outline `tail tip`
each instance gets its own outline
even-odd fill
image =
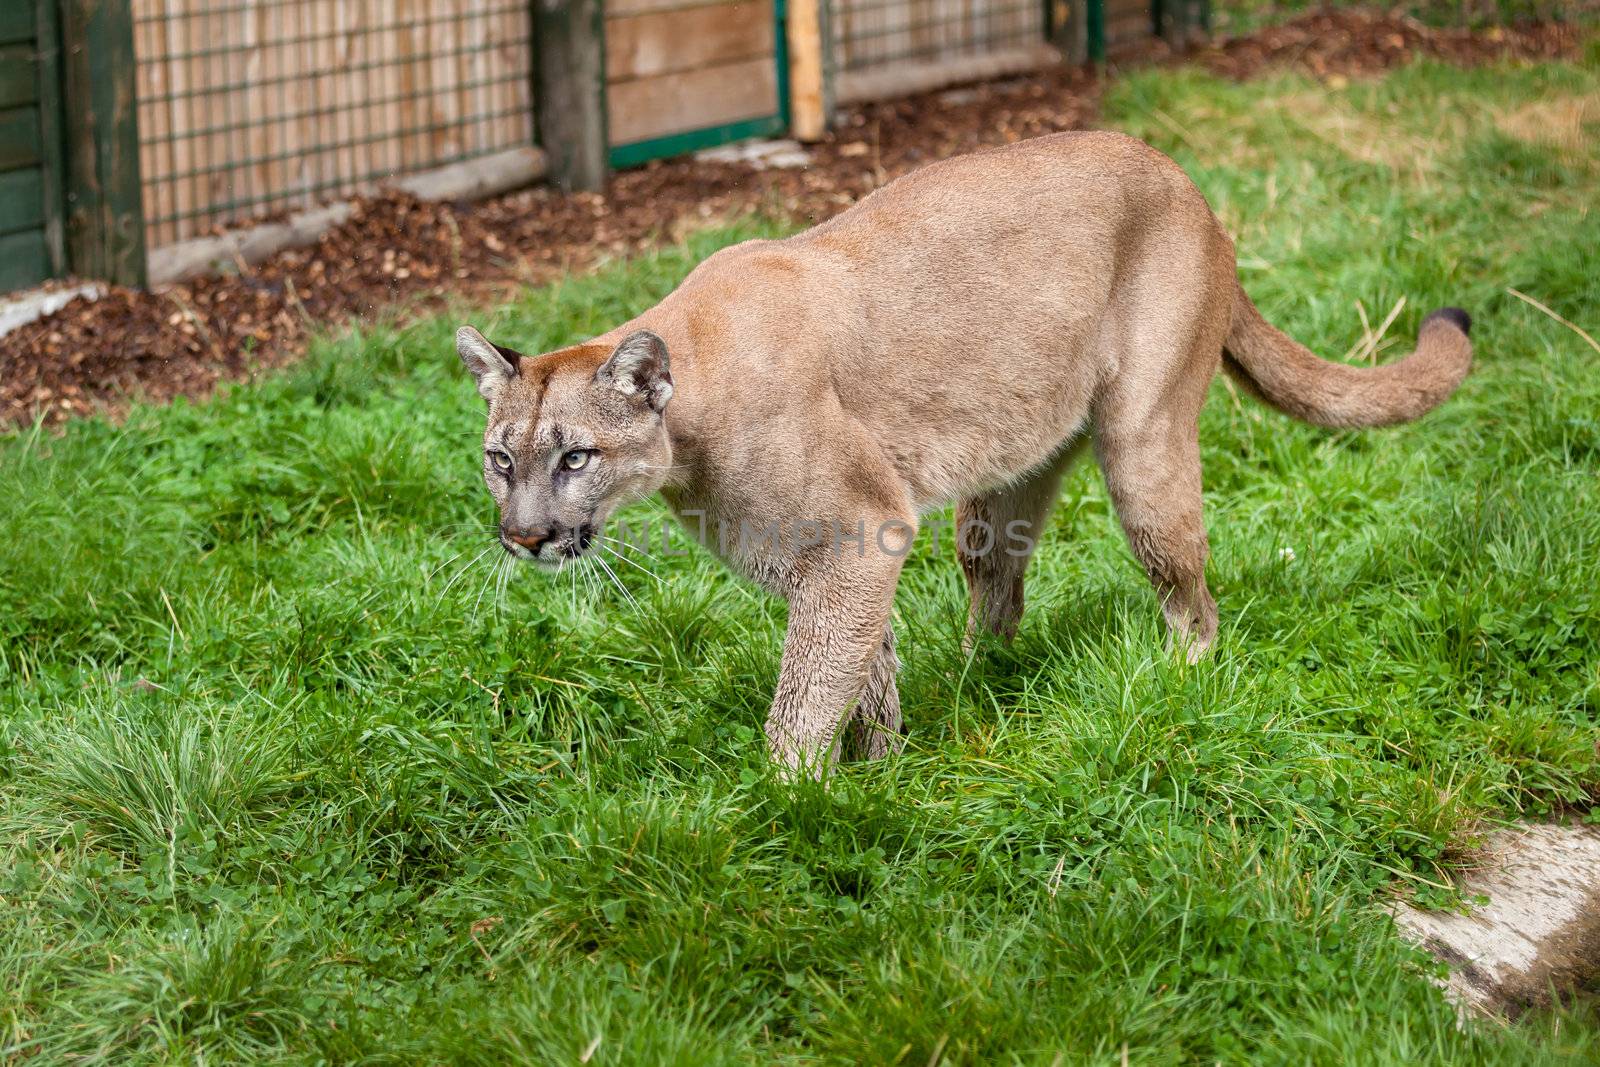
[[[1455,307],[1443,307],[1432,312],[1424,319],[1422,324],[1424,328],[1430,323],[1440,320],[1450,323],[1464,335],[1470,335],[1471,324],[1471,317],[1465,310]]]

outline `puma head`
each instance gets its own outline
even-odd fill
[[[531,358],[491,343],[472,326],[462,326],[456,335],[458,353],[488,405],[483,462],[484,478],[499,508],[499,542],[514,557],[552,568],[585,554],[608,518],[622,506],[655,493],[664,483],[673,458],[663,416],[673,391],[665,342],[649,331],[635,331],[614,348],[590,343]]]

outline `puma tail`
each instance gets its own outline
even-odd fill
[[[1236,281],[1232,323],[1224,348],[1224,368],[1250,391],[1280,411],[1315,425],[1336,428],[1384,426],[1416,419],[1445,401],[1465,378],[1471,364],[1470,317],[1460,308],[1447,307],[1434,311],[1423,320],[1415,351],[1394,363],[1362,368],[1323,360],[1266,321]]]

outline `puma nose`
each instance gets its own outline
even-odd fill
[[[550,540],[552,533],[551,529],[547,527],[525,529],[518,531],[507,531],[507,540],[537,555],[541,547]]]

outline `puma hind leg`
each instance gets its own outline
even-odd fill
[[[1024,577],[1030,559],[1046,526],[1064,475],[1083,450],[1083,441],[1073,441],[1045,466],[1009,486],[959,501],[956,511],[956,553],[969,589],[969,610],[966,644],[969,649],[982,632],[991,633],[1009,641],[1014,637],[1024,609]]]
[[[1214,641],[1218,623],[1218,609],[1204,579],[1209,547],[1203,515],[1201,464],[1198,437],[1199,400],[1183,395],[1171,397],[1155,412],[1146,407],[1119,410],[1111,406],[1097,418],[1096,452],[1110,496],[1131,549],[1155,589],[1174,645],[1195,663]]]

